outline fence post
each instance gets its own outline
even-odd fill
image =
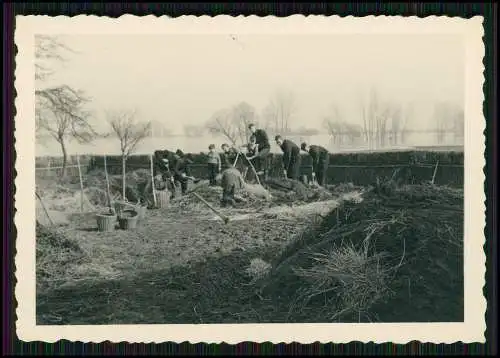
[[[106,182],[107,189],[108,205],[110,210],[113,210],[112,203],[110,188],[108,172],[107,168],[107,164],[106,155],[104,155],[104,166]]]
[[[150,155],[150,167],[152,183],[152,190],[154,206],[156,209],[157,205],[157,202],[155,186],[154,175],[154,168],[153,155]]]
[[[77,153],[76,157],[78,170],[81,193],[81,206],[80,204],[81,213],[83,213],[84,209],[83,207],[84,203],[84,191],[83,182],[80,164],[79,156]]]

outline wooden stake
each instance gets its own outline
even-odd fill
[[[42,207],[52,227],[53,225],[54,227],[54,223],[51,218],[48,212],[48,211],[45,206],[40,195],[39,195],[37,191],[35,191],[36,196],[39,200]]]
[[[438,160],[435,167],[432,178],[431,183],[432,184],[434,184],[435,180],[435,176],[436,176],[439,163],[439,160]]]
[[[154,207],[157,207],[157,202],[155,186],[154,177],[154,168],[153,157],[154,156],[150,155],[150,167],[152,182],[152,190],[154,205]]]
[[[241,152],[238,152],[234,162],[233,165],[233,167],[235,167],[237,163],[240,153]]]
[[[112,201],[111,196],[109,179],[108,175],[107,166],[107,162],[106,155],[104,155],[104,166],[106,182],[107,189],[108,203],[110,210],[113,210],[112,205]]]
[[[84,207],[84,191],[82,175],[81,170],[79,158],[79,155],[76,155],[77,164],[78,168],[79,177],[81,193],[81,204],[80,206],[82,214],[84,210],[83,205]]]

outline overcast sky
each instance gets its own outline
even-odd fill
[[[105,109],[137,109],[143,120],[157,120],[166,123],[177,133],[181,133],[184,124],[202,124],[217,110],[245,101],[254,106],[259,113],[277,90],[292,90],[295,96],[297,109],[293,125],[320,128],[322,120],[333,103],[339,106],[347,121],[360,123],[359,100],[373,86],[383,98],[404,104],[411,101],[417,106],[417,118],[410,127],[419,128],[432,125],[429,113],[435,100],[451,101],[463,107],[464,95],[464,45],[462,37],[453,35],[364,35],[238,35],[235,40],[229,35],[84,35],[59,37],[78,53],[68,55],[65,64],[54,65],[57,72],[50,82],[67,84],[85,90],[93,98],[92,107],[96,112],[96,119],[103,119]]]

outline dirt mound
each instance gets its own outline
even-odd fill
[[[368,321],[372,320],[391,321],[463,321],[463,191],[430,185],[418,185],[396,188],[390,184],[377,185],[370,193],[365,195],[361,203],[347,202],[337,209],[333,210],[318,228],[286,248],[275,264],[274,273],[263,286],[268,296],[291,296],[288,321]]]

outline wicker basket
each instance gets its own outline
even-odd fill
[[[117,217],[117,215],[113,213],[114,214],[106,213],[100,213],[102,214],[97,214],[96,216],[98,231],[103,232],[107,232],[114,231],[116,223]]]
[[[136,210],[126,209],[127,210],[123,210],[118,219],[120,229],[127,230],[134,229],[137,227],[137,223],[139,218],[138,212]]]
[[[170,192],[167,190],[164,190],[156,192],[157,203],[157,207],[160,208],[164,208],[169,206],[170,198]]]

